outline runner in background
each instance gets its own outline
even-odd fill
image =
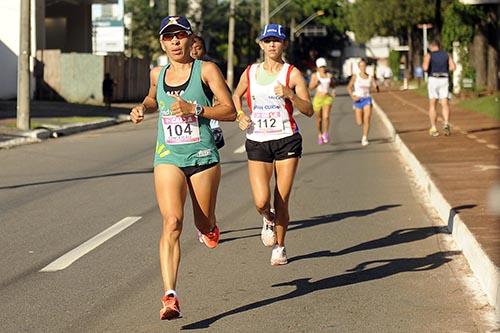
[[[190,23],[185,17],[169,16],[162,20],[159,33],[161,46],[169,59],[169,64],[162,67],[156,67],[151,70],[149,91],[142,103],[134,107],[130,114],[133,123],[140,123],[144,118],[144,113],[159,110],[157,140],[154,158],[154,176],[156,196],[162,217],[163,227],[159,246],[161,270],[164,288],[160,318],[170,320],[181,316],[179,302],[176,290],[177,277],[180,260],[180,237],[182,230],[184,214],[184,204],[189,190],[192,202],[194,221],[197,228],[202,234],[202,240],[208,248],[215,248],[219,240],[219,230],[216,224],[215,209],[220,176],[219,154],[210,127],[210,119],[233,121],[236,117],[235,110],[221,72],[215,64],[192,59],[190,54],[193,41],[193,37]],[[214,95],[220,103],[216,106],[210,106]]]
[[[191,50],[191,54],[192,58],[205,61],[211,61],[209,57],[207,56],[206,47],[204,39],[200,36],[193,36],[194,40],[193,45]],[[215,140],[217,148],[220,149],[225,145],[224,137],[223,136],[223,132],[219,124],[219,121],[212,119],[210,122],[210,126],[212,130]],[[215,99],[214,104],[215,105],[217,104]]]
[[[317,89],[313,101],[313,108],[316,115],[316,125],[318,133],[318,145],[330,142],[329,128],[330,124],[330,115],[335,95],[335,84],[332,75],[327,70],[327,61],[323,58],[318,58],[316,61],[316,72],[312,74],[309,84],[309,90]]]
[[[448,100],[450,96],[449,89],[449,72],[455,70],[456,66],[452,58],[447,52],[440,50],[440,41],[434,40],[429,44],[430,52],[424,57],[423,66],[422,64],[423,70],[428,72],[429,77],[428,82],[429,112],[429,116],[431,127],[428,134],[434,137],[439,136],[439,132],[436,127],[437,116],[436,107],[436,102],[438,99],[442,107],[442,112],[444,120],[443,127],[443,132],[445,136],[449,136],[451,133],[451,128],[449,123],[450,113],[449,104]]]
[[[369,145],[368,136],[370,125],[372,109],[372,98],[370,92],[372,88],[378,92],[379,88],[372,75],[368,74],[366,71],[367,64],[365,59],[361,59],[358,64],[359,70],[358,74],[353,74],[347,88],[349,94],[354,101],[353,108],[355,112],[355,116],[357,125],[362,127],[362,136],[361,143],[363,147]]]
[[[237,109],[239,127],[247,133],[245,146],[248,158],[249,179],[257,212],[262,215],[263,225],[260,238],[265,246],[272,246],[271,265],[282,265],[287,263],[285,244],[285,236],[289,222],[289,199],[299,159],[302,153],[302,139],[296,122],[293,117],[294,108],[309,117],[314,115],[306,83],[300,71],[293,66],[284,62],[282,57],[287,44],[284,28],[277,24],[266,24],[259,38],[259,45],[264,54],[264,62],[251,65],[245,70],[233,95],[233,100]],[[250,111],[249,116],[243,112],[241,99],[245,94]],[[271,179],[274,173],[275,177],[274,200],[274,211],[271,204]]]

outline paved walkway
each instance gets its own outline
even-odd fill
[[[429,125],[427,108],[428,99],[411,91],[386,91],[375,95],[375,101],[388,117],[400,139],[418,161],[419,165],[424,169],[444,199],[431,200],[434,206],[445,201],[450,205],[449,215],[440,213],[441,217],[448,220],[449,225],[455,221],[454,216],[456,212],[466,228],[452,228],[454,236],[463,247],[464,253],[483,286],[491,302],[497,305],[497,313],[500,314],[498,307],[500,292],[498,281],[500,277],[500,215],[493,215],[488,199],[492,187],[500,181],[500,121],[480,113],[463,110],[452,105],[451,112],[452,135],[448,138],[442,135],[438,137],[430,137],[428,133]],[[427,193],[431,196],[432,189],[426,188]],[[423,180],[422,184],[430,184]],[[498,204],[498,197],[494,203]]]

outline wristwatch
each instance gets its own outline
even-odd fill
[[[195,103],[195,114],[196,116],[200,116],[204,109],[203,106],[197,103]]]

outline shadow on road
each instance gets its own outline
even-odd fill
[[[336,252],[328,250],[320,251],[294,257],[288,259],[288,263],[304,259],[323,257],[332,257],[344,255],[352,253],[386,247],[406,243],[408,243],[420,240],[425,239],[439,233],[443,233],[448,234],[449,232],[446,226],[439,227],[408,228],[395,231],[385,237],[362,243]]]
[[[154,169],[145,169],[145,170],[121,172],[90,176],[70,178],[46,181],[35,182],[15,185],[0,186],[0,190],[7,189],[12,189],[31,186],[51,184],[57,183],[61,183],[74,181],[94,179],[121,176],[140,174],[145,174],[152,173]]]
[[[461,253],[460,251],[447,251],[443,252],[437,252],[423,257],[411,258],[400,258],[376,260],[364,262],[347,271],[347,273],[311,282],[311,278],[304,278],[272,285],[272,287],[293,286],[294,290],[283,295],[266,299],[238,307],[208,318],[183,326],[182,330],[191,329],[205,329],[215,322],[226,317],[273,304],[278,302],[303,296],[318,291],[356,284],[374,280],[382,279],[394,275],[405,272],[416,272],[430,270],[437,268],[453,260],[452,257]],[[370,269],[367,267],[376,265]]]
[[[370,209],[351,211],[344,212],[333,214],[318,216],[308,219],[295,221],[291,221],[289,225],[288,232],[314,226],[335,222],[352,217],[362,217],[391,209],[396,207],[400,207],[400,204],[392,204],[390,205],[384,205],[380,206]],[[260,233],[245,236],[228,238],[219,240],[219,243],[222,243],[240,239],[255,237],[260,237]],[[222,233],[229,233],[242,231],[255,230],[260,230],[260,227],[256,227],[252,228],[248,228],[240,229],[228,230]]]

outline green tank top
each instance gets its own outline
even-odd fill
[[[212,132],[210,128],[210,119],[195,115],[184,117],[173,116],[170,112],[170,105],[175,102],[175,98],[167,94],[164,89],[165,75],[169,65],[165,65],[161,70],[158,80],[156,96],[159,112],[157,131],[157,140],[154,161],[154,166],[161,164],[171,164],[181,167],[204,165],[219,162],[219,155]],[[202,85],[201,72],[202,62],[195,59],[187,87],[180,97],[187,102],[195,102],[200,105],[205,106],[211,106],[211,102],[204,92]]]

